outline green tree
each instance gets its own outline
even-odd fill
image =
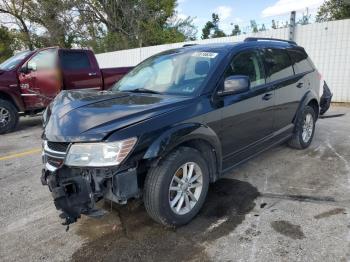
[[[265,24],[262,24],[261,29],[260,27],[259,31],[266,31],[266,29]]]
[[[350,5],[349,1],[343,0],[328,0],[320,7],[316,16],[316,22],[321,22],[337,20],[346,19],[350,18]]]
[[[21,38],[23,39],[25,45],[31,50],[35,47],[34,46],[28,22],[25,17],[26,17],[26,10],[27,4],[31,1],[29,0],[0,0],[0,14],[4,14],[8,16],[13,19],[13,23],[18,27],[22,36]]]
[[[205,25],[202,30],[202,39],[214,38],[225,37],[226,35],[219,27],[219,22],[220,20],[218,14],[214,13],[212,15],[212,21],[208,21]]]
[[[232,31],[231,36],[236,36],[241,34],[241,31],[239,25],[235,24],[237,25],[234,25],[234,29]]]
[[[7,59],[8,58],[13,55],[13,47],[12,45],[13,41],[13,37],[9,30],[6,27],[0,26],[0,63]]]
[[[309,11],[307,7],[306,12],[306,13],[303,12],[302,18],[299,19],[297,23],[297,24],[304,25],[310,24],[311,14],[309,14]]]
[[[45,31],[37,39],[41,39],[43,46],[53,46],[55,45],[66,48],[71,48],[76,38],[78,37],[77,34],[74,21],[75,14],[73,9],[75,5],[75,2],[71,0],[47,0],[43,1],[28,1],[26,4],[26,11],[24,15],[27,19]]]
[[[257,33],[259,31],[258,28],[257,24],[255,20],[251,20],[250,22],[252,31],[253,33]]]
[[[86,33],[80,35],[89,35],[81,40],[86,43],[93,43],[93,46],[97,46],[103,48],[107,51],[160,44],[170,43],[194,39],[196,34],[192,19],[189,17],[185,19],[180,19],[176,18],[176,0],[118,0],[120,1],[110,0],[99,1],[93,0],[77,0],[77,8],[80,14],[79,21],[81,25],[80,29]],[[94,39],[98,36],[97,40]]]
[[[272,24],[271,28],[273,29],[277,29],[277,26],[275,20],[272,20]]]

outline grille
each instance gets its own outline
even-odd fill
[[[47,144],[48,148],[54,151],[61,152],[66,152],[68,148],[69,144],[70,143],[60,142],[52,142],[48,141]]]
[[[57,168],[58,168],[63,164],[63,160],[62,159],[58,159],[50,157],[47,157],[47,162],[51,165]]]

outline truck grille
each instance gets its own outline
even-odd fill
[[[47,144],[48,148],[51,150],[59,152],[67,152],[67,151],[69,144],[70,143],[62,142],[52,142],[48,141]]]
[[[63,165],[65,157],[67,153],[70,143],[62,142],[55,142],[45,141],[44,145],[44,149],[43,162],[46,163],[46,166],[51,166],[51,170],[53,168],[59,168]]]

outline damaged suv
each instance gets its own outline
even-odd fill
[[[101,216],[104,212],[95,205],[103,198],[124,205],[130,198],[143,198],[146,210],[153,219],[165,225],[176,226],[188,223],[199,211],[205,200],[210,182],[215,182],[224,173],[272,146],[285,142],[294,148],[303,149],[309,146],[313,138],[316,121],[319,115],[319,100],[320,76],[304,49],[293,42],[274,39],[247,38],[244,42],[228,44],[193,45],[163,52],[147,59],[138,65],[108,91],[95,92],[83,91],[62,91],[44,113],[43,153],[44,168],[41,178],[42,183],[50,188],[57,210],[61,210],[66,225],[75,222],[82,214],[95,217]]]

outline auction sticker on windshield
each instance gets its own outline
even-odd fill
[[[192,56],[199,57],[211,58],[211,59],[215,58],[218,54],[219,53],[209,52],[194,52],[192,55]]]

